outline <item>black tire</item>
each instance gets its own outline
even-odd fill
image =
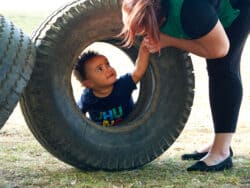
[[[0,14],[0,128],[2,128],[4,124],[12,112],[18,101],[31,75],[35,59],[35,47],[28,36],[24,34],[22,30],[18,28],[10,21],[6,18]]]
[[[30,129],[41,144],[50,152],[58,158],[67,163],[81,169],[123,170],[136,168],[150,162],[163,153],[176,139],[184,127],[190,113],[194,94],[194,80],[193,69],[190,57],[184,52],[173,48],[163,49],[160,58],[158,55],[152,56],[150,66],[141,83],[139,98],[134,109],[127,121],[116,127],[106,128],[95,124],[83,116],[77,107],[72,93],[71,80],[72,67],[81,51],[93,42],[104,41],[116,45],[118,41],[113,37],[120,32],[122,26],[120,8],[120,2],[116,0],[79,0],[67,5],[56,12],[42,24],[33,37],[34,42],[37,48],[37,57],[31,81],[25,91],[21,102],[21,106],[26,120]],[[138,52],[138,44],[129,49],[122,49],[134,62]]]

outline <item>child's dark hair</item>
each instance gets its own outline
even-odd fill
[[[77,79],[77,81],[78,79],[81,83],[82,81],[87,79],[86,75],[86,71],[85,66],[87,61],[99,55],[100,55],[100,54],[94,51],[86,51],[88,52],[84,52],[78,59],[78,61],[75,65],[74,68],[73,73]]]

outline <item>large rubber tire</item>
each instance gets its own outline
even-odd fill
[[[79,0],[67,5],[53,14],[38,29],[33,38],[35,44],[37,48],[37,57],[32,77],[21,101],[21,106],[26,120],[30,129],[41,144],[50,152],[61,160],[78,168],[83,169],[122,170],[136,168],[150,162],[163,153],[176,139],[184,127],[190,113],[194,94],[194,80],[193,69],[190,57],[185,52],[172,48],[162,50],[161,56],[153,55],[150,59],[150,66],[145,76],[141,82],[139,98],[133,111],[127,121],[115,127],[106,128],[95,124],[83,116],[77,107],[72,92],[71,79],[72,67],[81,51],[93,42],[104,41],[116,45],[118,41],[113,37],[120,32],[122,26],[119,0]],[[122,49],[134,62],[138,52],[138,44],[128,49]]]
[[[12,112],[18,101],[31,75],[35,59],[35,47],[28,36],[24,34],[22,30],[16,27],[11,21],[4,17],[5,16],[0,15],[0,128],[2,128],[4,124]]]

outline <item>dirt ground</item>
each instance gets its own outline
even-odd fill
[[[160,158],[164,160],[165,157],[171,155],[180,155],[187,151],[192,151],[201,146],[209,142],[213,137],[212,121],[211,118],[208,97],[208,81],[205,61],[201,58],[192,55],[193,65],[194,63],[195,81],[195,96],[192,111],[184,130],[176,141]],[[242,81],[243,79],[244,92],[241,110],[239,118],[237,132],[234,137],[232,145],[235,155],[242,156],[246,158],[250,158],[250,116],[250,61],[250,38],[249,36],[242,58]],[[21,110],[18,104],[3,128],[0,131],[0,143],[1,147],[9,147],[12,143],[27,142],[35,140],[35,139],[29,130],[24,119]]]

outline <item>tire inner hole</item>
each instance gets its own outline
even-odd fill
[[[117,79],[121,76],[127,73],[131,73],[133,71],[134,67],[134,63],[127,54],[117,47],[113,45],[106,42],[94,42],[82,51],[78,56],[79,56],[83,53],[89,51],[93,51],[105,56],[108,60],[110,64],[116,71],[117,75]],[[73,73],[72,69],[71,82],[73,93],[73,95],[75,102],[76,107],[79,108],[76,103],[78,102],[85,87],[78,81]],[[135,106],[139,98],[140,88],[140,82],[136,85],[137,87],[138,88],[133,91],[132,96]],[[87,112],[84,116],[89,119],[90,119],[89,115]]]

